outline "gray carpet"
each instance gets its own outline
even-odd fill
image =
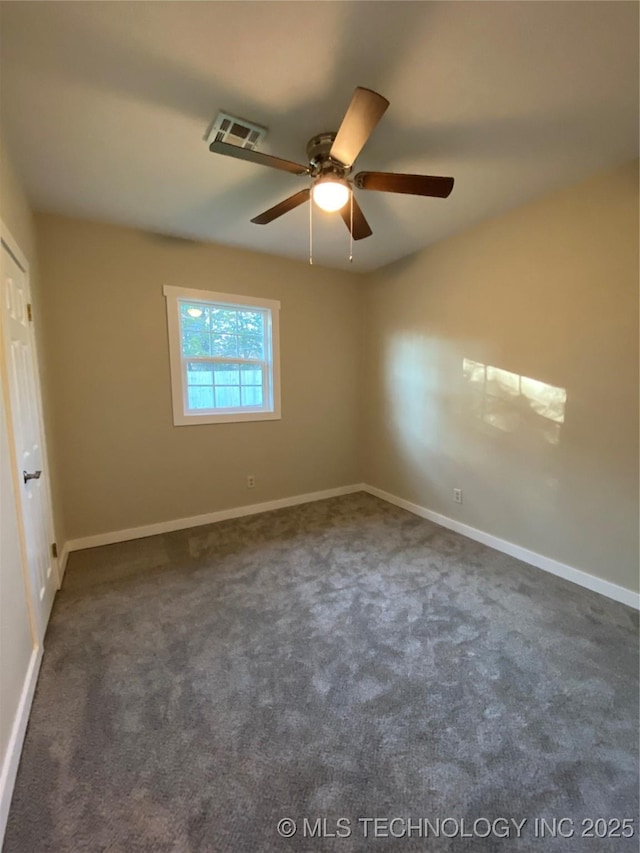
[[[635,612],[361,493],[228,522],[72,554],[63,589],[56,600],[8,825],[4,853],[182,851],[478,851],[636,851],[638,847],[638,624]],[[582,839],[583,819],[634,819],[635,838]],[[560,825],[567,838],[540,838],[535,819],[571,819]],[[280,838],[276,826],[285,816],[298,822],[294,839]],[[527,820],[518,839],[514,824],[486,824],[498,818]],[[337,832],[349,837],[304,837],[310,832]],[[597,828],[615,834],[615,822]]]

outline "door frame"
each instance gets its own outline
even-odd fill
[[[33,586],[28,558],[26,531],[20,488],[20,467],[17,463],[18,454],[8,382],[7,358],[6,343],[4,333],[4,304],[0,302],[0,365],[7,417],[7,429],[14,462],[12,473],[14,496],[16,503],[23,563],[23,571],[28,591],[28,601],[35,641],[42,646],[47,625],[41,623],[36,591]],[[29,343],[32,348],[37,411],[39,421],[43,471],[45,478],[46,517],[48,528],[50,543],[57,542],[53,514],[49,461],[43,412],[40,367],[34,324],[33,320],[29,325]],[[7,250],[25,274],[27,291],[30,305],[32,297],[30,267],[28,260],[3,220],[0,218],[0,251]],[[56,589],[60,589],[62,579],[60,561],[61,553],[58,549],[58,557],[51,557],[53,579]]]

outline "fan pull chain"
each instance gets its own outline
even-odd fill
[[[313,197],[310,194],[309,203],[309,264],[313,266],[313,249],[312,226]]]
[[[349,259],[349,263],[353,263],[353,190],[351,187],[350,198],[350,240]]]

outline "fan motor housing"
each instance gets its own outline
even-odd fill
[[[335,175],[340,178],[345,178],[352,169],[331,158],[329,153],[336,136],[336,132],[328,132],[319,134],[311,138],[307,144],[307,153],[311,169],[311,173],[313,177],[323,176],[329,174]]]

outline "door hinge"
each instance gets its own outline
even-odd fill
[[[32,322],[33,320],[32,306],[31,304],[27,304],[27,314],[29,322]]]
[[[57,559],[58,555],[57,543],[52,543],[51,548],[52,556]]]

